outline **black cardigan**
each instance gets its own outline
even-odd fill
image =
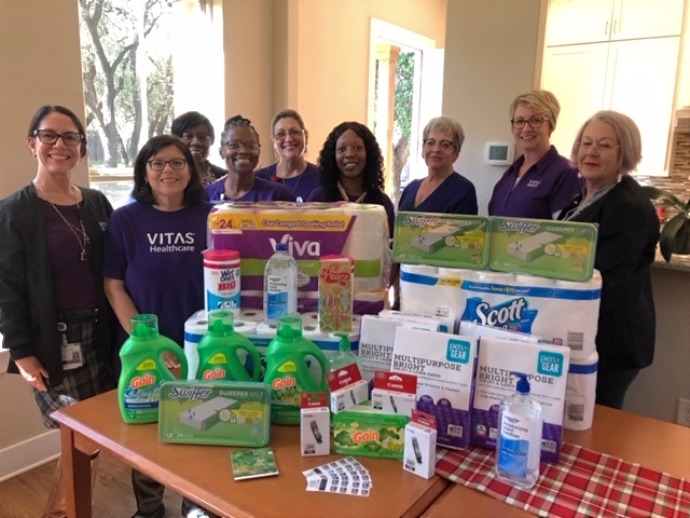
[[[651,364],[653,359],[655,336],[655,313],[650,273],[650,266],[654,260],[656,247],[659,236],[659,221],[653,206],[634,179],[625,175],[618,184],[602,197],[573,217],[572,221],[592,222],[598,224],[598,231],[595,266],[602,276],[602,292],[596,340],[600,370],[643,368]],[[563,210],[562,216],[581,202],[582,197],[578,196],[571,205]]]
[[[13,360],[35,355],[48,371],[50,386],[61,383],[63,375],[60,347],[61,339],[57,329],[57,311],[47,244],[45,227],[39,200],[34,185],[30,184],[0,202],[0,332],[3,336],[3,347],[10,350],[10,362],[8,372],[19,372]],[[80,188],[84,199],[80,207],[80,216],[92,245],[92,268],[96,278],[99,319],[98,325],[94,332],[94,341],[97,354],[107,365],[111,365],[113,352],[113,332],[114,318],[104,293],[102,271],[104,233],[113,208],[105,196],[98,190]]]

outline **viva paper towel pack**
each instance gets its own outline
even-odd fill
[[[298,266],[298,310],[302,312],[317,311],[319,262],[321,256],[333,254],[351,256],[355,259],[354,296],[354,312],[358,314],[375,313],[382,309],[390,266],[389,236],[385,209],[379,205],[345,203],[296,203],[284,202],[236,203],[215,205],[208,218],[209,248],[238,250],[241,258],[241,308],[262,308],[263,273],[266,262],[274,252],[277,243],[285,243]]]

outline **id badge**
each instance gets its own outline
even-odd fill
[[[66,338],[63,334],[63,342],[61,346],[61,354],[63,370],[72,370],[83,366],[83,355],[80,341],[76,342],[68,343]]]

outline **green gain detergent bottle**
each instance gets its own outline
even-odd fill
[[[164,352],[171,352],[181,363],[181,379],[187,379],[187,362],[181,347],[172,340],[159,334],[157,316],[152,314],[140,314],[132,317],[130,336],[123,345],[119,353],[123,365],[118,384],[118,397],[121,414],[125,423],[150,423],[158,421],[159,396],[160,384],[164,381],[170,381],[176,379],[166,366],[162,357]]]
[[[233,326],[234,320],[233,313],[223,310],[213,310],[208,312],[208,331],[198,345],[199,364],[196,374],[196,379],[205,381],[218,380],[253,381],[259,381],[261,370],[260,355],[253,343],[248,339],[234,330]],[[246,365],[251,367],[251,374],[247,369]]]
[[[300,317],[289,316],[278,319],[276,338],[270,342],[265,354],[266,358],[266,370],[264,382],[272,387],[271,408],[271,423],[276,424],[296,425],[300,423],[300,401],[302,393],[311,392],[327,392],[327,381],[328,363],[324,354],[317,345],[302,336],[302,321]],[[316,375],[309,369],[309,360],[318,362],[320,369],[320,375]]]

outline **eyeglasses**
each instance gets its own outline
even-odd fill
[[[208,142],[212,140],[211,136],[207,134],[201,134],[183,133],[181,137],[183,141],[191,142],[195,139],[200,142]]]
[[[253,152],[260,150],[260,144],[253,142],[230,141],[228,142],[222,143],[222,146],[232,151],[238,151],[242,148],[248,151]]]
[[[283,140],[289,136],[293,138],[298,138],[304,135],[304,129],[293,128],[287,131],[280,131],[276,132],[273,136],[275,140]]]
[[[527,122],[532,128],[537,128],[541,126],[544,122],[549,120],[548,117],[538,116],[534,116],[528,119],[519,118],[510,120],[511,124],[514,129],[520,129],[524,127]]]
[[[51,130],[35,130],[32,135],[36,137],[44,144],[52,145],[57,142],[58,138],[62,138],[65,145],[70,146],[80,145],[83,140],[83,136],[81,133],[73,132],[58,133]]]
[[[620,145],[605,141],[596,143],[588,140],[580,142],[578,147],[583,150],[586,151],[594,150],[596,152],[608,152],[620,147]]]
[[[179,170],[185,167],[187,163],[187,159],[178,158],[168,160],[161,160],[155,159],[147,161],[148,164],[151,169],[159,172],[164,170],[168,163],[173,170]]]
[[[447,151],[455,147],[454,142],[447,140],[443,140],[437,141],[434,139],[426,139],[422,141],[424,146],[431,149],[435,148],[437,144],[442,150]]]

